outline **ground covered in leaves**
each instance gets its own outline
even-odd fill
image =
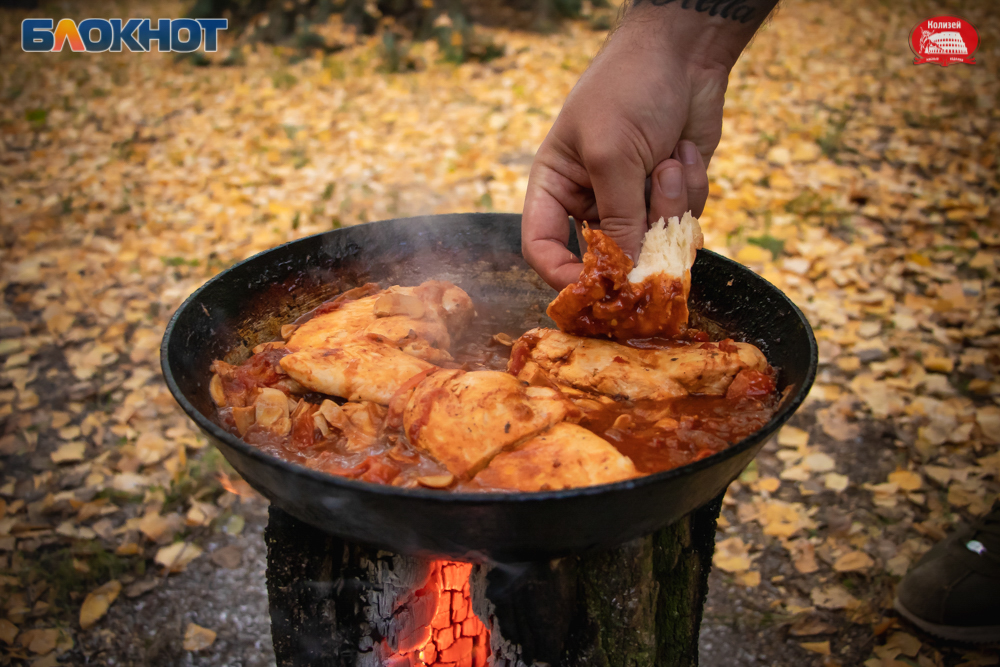
[[[565,96],[605,37],[590,21],[570,22],[551,35],[479,28],[506,52],[486,63],[445,63],[436,42],[414,44],[406,53],[407,73],[379,38],[353,40],[332,20],[328,34],[349,47],[327,56],[245,47],[231,66],[199,67],[166,54],[24,54],[17,49],[21,13],[3,9],[0,126],[0,583],[0,664],[250,664],[267,653],[265,605],[245,587],[260,576],[260,506],[176,407],[159,374],[158,347],[167,319],[188,293],[230,264],[288,239],[393,216],[480,210],[520,211],[530,162]],[[787,292],[810,318],[820,343],[820,373],[808,403],[731,488],[724,507],[703,641],[703,663],[890,666],[998,665],[996,652],[946,645],[918,632],[890,611],[894,587],[915,559],[957,524],[985,513],[1000,489],[1000,324],[998,163],[1000,140],[998,19],[989,2],[952,4],[984,37],[975,66],[913,66],[906,38],[916,22],[946,11],[917,1],[880,5],[789,0],[740,61],[731,79],[722,144],[711,165],[712,193],[703,221],[707,246],[749,265]],[[228,612],[200,614],[195,583],[240,591],[248,602]],[[184,7],[169,2],[135,11],[128,3],[86,8],[92,16],[180,16]],[[136,619],[169,619],[152,638]],[[66,16],[61,4],[38,11],[39,16]]]

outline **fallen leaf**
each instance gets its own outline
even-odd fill
[[[748,571],[752,563],[749,557],[749,545],[746,545],[740,537],[732,537],[717,543],[713,557],[713,562],[716,567],[731,573]]]
[[[918,490],[922,487],[922,480],[919,474],[911,471],[903,470],[898,470],[888,475],[888,481],[897,485],[900,490],[910,492]]]
[[[85,455],[86,444],[82,442],[71,442],[60,445],[50,456],[51,460],[57,464],[62,463],[77,462],[83,460]]]
[[[745,572],[737,573],[734,578],[735,582],[740,585],[747,587],[757,587],[761,582],[761,575],[759,571],[753,570]]]
[[[18,627],[10,621],[6,619],[0,619],[0,640],[9,645],[13,644],[19,632]]]
[[[115,601],[122,589],[122,584],[116,580],[112,580],[92,591],[87,595],[81,607],[79,618],[80,628],[85,630],[91,627],[106,614],[111,604]]]
[[[802,465],[813,472],[822,473],[829,472],[833,470],[835,466],[835,461],[829,455],[822,453],[815,453],[806,456],[802,461]]]
[[[60,664],[58,660],[58,656],[56,652],[53,652],[35,659],[31,662],[29,667],[56,667]]]
[[[806,539],[799,539],[791,542],[787,543],[787,547],[793,560],[793,565],[797,571],[803,574],[809,574],[815,572],[819,569],[816,559],[814,546]]]
[[[849,604],[856,603],[857,599],[853,596],[842,586],[838,584],[832,584],[822,588],[814,588],[810,593],[810,598],[815,606],[828,609],[837,610],[846,608]]]
[[[56,629],[32,629],[21,632],[19,640],[22,646],[34,653],[39,654],[47,654],[54,650],[58,641],[60,632]]]
[[[235,536],[241,533],[245,525],[245,520],[243,516],[238,514],[234,514],[229,519],[224,526],[224,530],[227,534]]]
[[[221,510],[215,505],[195,500],[192,500],[190,508],[185,518],[185,522],[190,526],[207,526],[218,516]]]
[[[186,627],[183,643],[184,650],[189,651],[198,651],[203,650],[211,646],[215,641],[217,634],[215,631],[202,627],[192,622]]]
[[[116,555],[121,555],[125,556],[130,555],[135,555],[139,553],[140,549],[138,544],[133,542],[127,542],[118,546],[115,551]]]
[[[177,542],[167,546],[163,547],[158,550],[154,558],[155,562],[167,569],[174,574],[183,571],[189,563],[199,556],[203,551],[199,546],[183,542]]]
[[[829,472],[824,477],[824,486],[828,489],[837,492],[845,491],[849,484],[849,480],[848,476],[832,472]]]
[[[996,406],[985,406],[976,410],[976,420],[982,431],[985,438],[990,442],[995,444],[1000,443],[1000,407]]]
[[[896,632],[890,636],[885,646],[893,648],[898,648],[902,654],[911,657],[915,657],[919,652],[921,645],[920,639],[910,634],[903,632]]]
[[[137,527],[147,538],[154,542],[160,542],[171,541],[178,530],[182,528],[184,521],[178,514],[172,514],[163,516],[154,511],[146,513],[139,521]]]
[[[214,550],[210,555],[210,559],[218,566],[228,569],[235,569],[239,567],[242,561],[243,550],[236,545],[231,545]]]
[[[833,567],[837,572],[848,572],[866,570],[875,564],[872,558],[863,552],[859,551],[851,551],[841,556],[834,562]]]
[[[861,435],[860,427],[857,423],[849,422],[845,416],[828,408],[817,411],[816,416],[818,422],[825,433],[836,440],[843,442],[857,439]]]
[[[152,590],[158,586],[161,580],[159,577],[149,577],[149,578],[138,580],[129,585],[125,590],[125,595],[130,598],[136,598]]]
[[[831,634],[837,631],[837,627],[822,620],[819,616],[813,615],[805,615],[795,620],[789,628],[789,634],[796,636],[808,636],[826,634]]]
[[[174,445],[157,433],[150,431],[141,434],[135,444],[136,455],[142,464],[146,466],[158,463],[172,453],[175,449]]]
[[[776,491],[780,487],[781,481],[774,477],[763,477],[758,482],[758,488],[762,491],[772,493]]]
[[[127,493],[138,493],[144,488],[150,485],[150,479],[144,475],[133,473],[124,472],[116,475],[112,478],[112,486],[115,490]]]
[[[799,644],[808,651],[820,654],[821,655],[831,655],[830,640],[826,640],[822,642],[803,642]]]
[[[778,432],[777,441],[780,446],[796,448],[803,448],[809,443],[809,435],[807,431],[796,427],[786,425]]]

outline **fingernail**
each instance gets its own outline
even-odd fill
[[[686,165],[693,165],[697,163],[698,153],[697,147],[693,142],[687,141],[682,141],[680,144],[680,154],[682,162]]]
[[[683,179],[681,167],[671,166],[662,170],[658,176],[660,189],[669,199],[676,199],[680,197],[683,189]]]

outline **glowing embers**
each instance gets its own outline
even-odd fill
[[[443,560],[432,563],[427,582],[404,601],[394,614],[398,630],[398,647],[385,663],[387,667],[487,667],[490,650],[490,632],[472,609],[469,579],[473,565]]]

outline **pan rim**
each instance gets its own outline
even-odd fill
[[[247,456],[291,474],[348,491],[373,493],[388,498],[408,499],[452,505],[522,505],[526,503],[572,500],[589,496],[617,494],[691,475],[735,456],[767,439],[795,413],[805,400],[817,374],[818,348],[813,329],[801,309],[780,289],[742,264],[706,248],[698,251],[745,275],[746,279],[761,281],[780,297],[780,304],[789,307],[805,331],[809,348],[809,366],[806,377],[791,399],[775,413],[764,427],[723,450],[701,460],[679,467],[620,482],[553,491],[519,492],[445,492],[419,488],[410,489],[334,476],[277,458],[238,438],[208,418],[187,399],[171,371],[169,346],[172,334],[181,314],[187,311],[204,292],[223,280],[230,273],[268,254],[293,245],[346,232],[349,226],[299,238],[264,250],[234,264],[202,284],[177,307],[166,326],[160,347],[160,366],[167,387],[184,412],[206,433]],[[492,218],[502,217],[520,221],[521,213],[455,213],[387,219],[366,224],[428,220]]]

